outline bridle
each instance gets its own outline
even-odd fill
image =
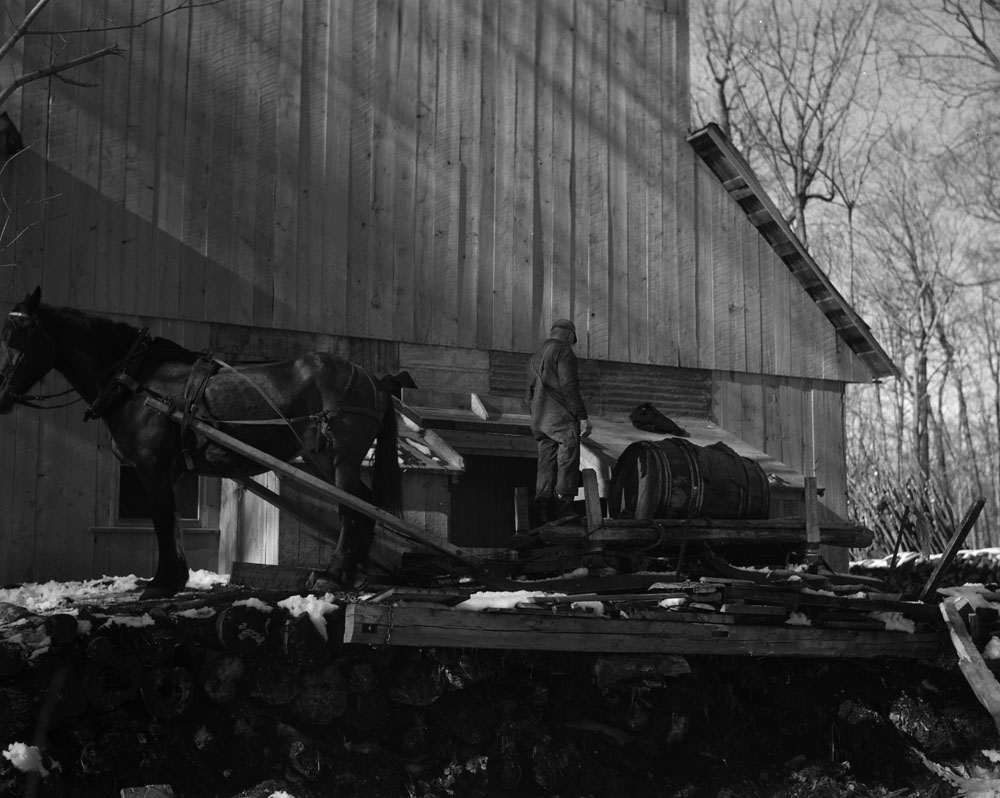
[[[35,332],[42,334],[51,345],[51,339],[41,323],[37,315],[26,313],[22,311],[12,311],[7,315],[10,319],[15,321],[15,332],[24,336],[24,344],[20,346],[12,346],[10,340],[7,346],[18,354],[10,367],[0,370],[0,386],[8,384],[27,357],[27,346]],[[57,393],[28,395],[7,393],[13,403],[39,409],[56,409],[69,406],[81,400],[80,396],[65,403],[54,405],[40,405],[35,402],[58,398],[72,393],[76,390],[71,387]]]

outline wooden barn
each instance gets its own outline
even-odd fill
[[[6,74],[24,74],[114,45],[124,52],[83,63],[67,82],[56,77],[28,82],[3,105],[27,147],[5,163],[0,182],[10,213],[0,271],[0,300],[10,305],[41,284],[43,301],[123,320],[236,363],[330,348],[374,372],[408,371],[418,386],[402,396],[407,519],[464,547],[503,547],[513,531],[515,488],[534,484],[534,457],[521,403],[526,359],[556,317],[570,317],[578,328],[583,392],[599,429],[588,455],[595,462],[628,438],[627,413],[646,401],[706,439],[725,440],[764,463],[800,496],[803,477],[816,477],[826,510],[846,516],[844,397],[846,385],[891,376],[896,370],[865,325],[795,238],[742,158],[715,127],[690,130],[687,0],[228,0],[175,11],[171,1],[101,3],[49,4],[3,62]],[[106,431],[75,406],[44,411],[21,407],[0,422],[0,583],[151,572],[156,547],[124,467],[112,456]],[[321,564],[328,545],[305,535],[290,514],[261,505],[241,488],[211,480],[188,480],[181,512],[191,567],[223,569],[234,559]],[[331,511],[270,476],[260,480],[316,514]],[[7,39],[20,19],[12,12],[0,18],[0,38]]]

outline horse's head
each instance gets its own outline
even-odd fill
[[[9,413],[24,394],[50,371],[55,361],[55,349],[52,341],[43,329],[38,313],[41,293],[40,287],[13,308],[0,328],[0,415]]]

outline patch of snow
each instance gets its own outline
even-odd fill
[[[1000,659],[1000,638],[993,636],[982,650],[983,659],[992,660]]]
[[[883,623],[887,631],[901,631],[912,635],[915,631],[915,622],[905,617],[900,613],[896,612],[870,612],[869,617],[875,620]]]
[[[937,591],[939,595],[958,598],[964,598],[975,610],[989,608],[1000,609],[1000,604],[986,598],[985,593],[989,592],[983,583],[968,583],[961,586],[956,586],[940,588]]]
[[[994,763],[1000,763],[1000,752],[990,749],[988,750],[984,750],[981,752],[985,758]]]
[[[571,603],[571,609],[589,612],[595,615],[602,616],[604,615],[604,604],[600,601],[579,601]]]
[[[43,583],[30,583],[11,588],[0,590],[0,602],[13,604],[37,613],[51,611],[59,608],[69,601],[79,601],[96,597],[104,597],[110,594],[137,591],[139,587],[139,578],[133,575],[118,577],[103,577],[99,579],[75,582],[63,582],[51,581]]]
[[[105,628],[117,626],[121,626],[129,628],[141,628],[155,625],[155,621],[147,612],[140,616],[95,616],[107,618],[101,628]]]
[[[273,612],[273,607],[269,604],[255,597],[252,597],[234,602],[232,606],[246,606],[268,613]]]
[[[215,585],[222,585],[229,584],[230,578],[230,574],[219,574],[209,571],[201,569],[202,570],[190,570],[188,582],[186,584],[186,589],[209,589]]]
[[[811,619],[803,613],[792,611],[789,615],[785,622],[786,625],[805,626],[811,626],[812,624]]]
[[[280,791],[272,792],[267,798],[294,798],[296,797],[286,791],[281,790]]]
[[[535,597],[560,597],[566,594],[540,591],[521,590],[523,591],[482,591],[474,593],[466,600],[456,605],[455,609],[479,611],[490,609],[511,609],[520,603],[528,602]]]
[[[23,743],[11,743],[5,750],[0,753],[6,759],[18,770],[26,773],[37,772],[44,778],[48,776],[51,771],[44,766],[40,749],[35,746],[30,746]],[[54,762],[52,766],[53,771],[60,769],[59,764]]]
[[[310,595],[304,597],[296,595],[278,602],[278,606],[288,610],[293,617],[305,614],[309,615],[314,625],[322,636],[324,640],[328,640],[325,615],[337,609],[338,605],[334,601],[335,596],[331,593],[327,593],[322,597]]]
[[[677,597],[675,598],[668,598],[661,600],[658,604],[658,606],[666,608],[681,606],[687,603],[687,598]]]
[[[171,613],[173,617],[196,619],[203,619],[213,617],[216,613],[216,609],[209,607],[200,607]]]

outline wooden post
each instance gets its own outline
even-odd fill
[[[589,533],[595,531],[603,526],[603,513],[601,509],[597,473],[593,468],[582,469],[582,475],[586,513],[587,529]]]
[[[524,532],[531,528],[530,519],[530,512],[528,496],[528,488],[523,486],[517,486],[514,492],[515,528],[515,532]]]
[[[978,518],[985,504],[984,498],[979,498],[969,507],[963,520],[949,542],[939,562],[921,591],[918,599],[925,602],[933,598],[945,571],[951,564]]]
[[[820,535],[820,529],[818,521],[817,494],[817,483],[816,476],[804,478],[804,485],[806,541],[806,561],[812,563],[819,559]]]

